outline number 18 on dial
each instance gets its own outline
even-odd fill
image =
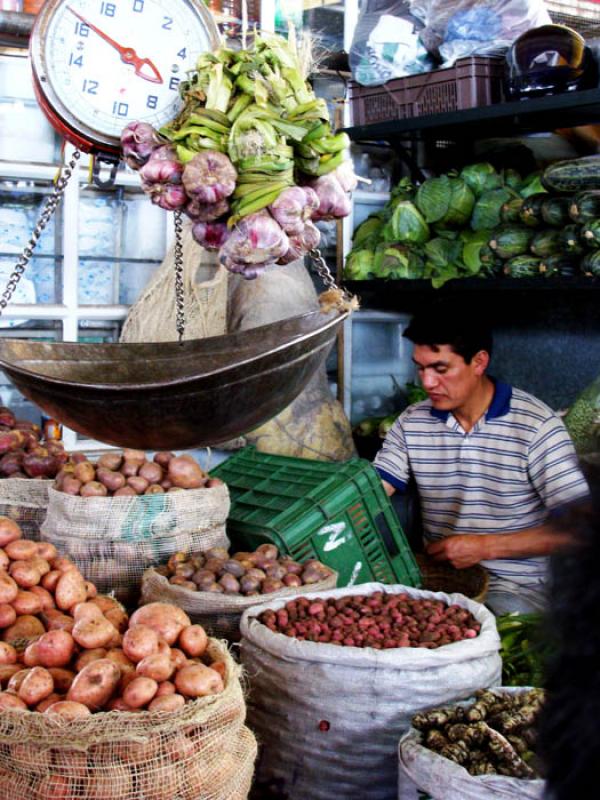
[[[217,48],[219,40],[218,28],[202,0],[47,0],[38,16],[32,33],[30,48],[35,90],[41,106],[55,128],[72,143],[87,152],[119,152],[120,133],[129,120],[142,120],[158,128],[174,116],[180,107],[179,83],[187,78],[187,71],[193,69],[200,54]]]

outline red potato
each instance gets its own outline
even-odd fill
[[[0,686],[5,687],[13,676],[18,672],[22,670],[22,664],[7,664],[5,665],[0,665]]]
[[[51,716],[56,715],[65,720],[74,721],[91,716],[91,710],[84,704],[79,702],[67,700],[63,700],[55,703],[46,708],[44,714]]]
[[[19,588],[16,582],[3,570],[0,573],[0,603],[11,603],[17,596]]]
[[[47,697],[35,706],[34,710],[40,713],[44,713],[46,710],[48,708],[55,703],[63,700],[63,695],[55,692],[53,692]]]
[[[75,465],[81,463],[88,461],[87,457],[84,453],[76,452],[71,455],[71,460]]]
[[[76,783],[65,777],[57,775],[47,775],[34,784],[32,791],[32,796],[36,798],[52,798],[52,800],[77,800],[78,792]]]
[[[190,489],[201,488],[206,483],[207,477],[205,473],[192,457],[184,455],[171,458],[168,464],[168,478],[176,488]]]
[[[144,451],[135,449],[128,448],[124,448],[123,453],[123,459],[130,462],[135,463],[139,466],[143,465],[146,461],[146,456]]]
[[[176,692],[171,694],[164,694],[153,699],[148,706],[148,711],[173,712],[179,710],[185,705],[185,698]]]
[[[0,516],[0,547],[5,548],[10,543],[21,538],[22,538],[22,532],[18,524],[11,519],[5,516]]]
[[[104,614],[109,611],[115,610],[124,611],[123,606],[114,598],[107,595],[99,595],[90,600],[90,603],[97,606],[102,612]]]
[[[166,493],[164,489],[161,485],[157,484],[150,484],[144,493],[145,495],[160,494]]]
[[[17,613],[17,617],[25,615],[35,615],[41,612],[42,608],[42,602],[39,596],[31,592],[23,590],[19,590],[16,597],[11,604]]]
[[[85,650],[80,654],[75,663],[75,668],[77,672],[79,672],[90,663],[107,657],[107,651],[104,647],[86,650]]]
[[[32,564],[40,573],[41,577],[42,576],[50,572],[50,567],[49,562],[45,559],[38,555],[28,560],[28,563]]]
[[[15,623],[4,630],[2,636],[2,640],[11,644],[17,643],[21,640],[34,639],[39,637],[46,632],[42,623],[36,616],[30,615],[22,615],[17,618]]]
[[[71,633],[64,630],[51,630],[40,637],[36,642],[37,656],[41,665],[48,668],[53,667],[66,667],[71,661],[75,652],[75,640]]]
[[[120,668],[122,676],[131,673],[135,673],[135,664],[129,659],[121,648],[114,648],[107,651],[106,658],[112,661]]]
[[[6,571],[7,571],[10,564],[10,560],[8,556],[4,550],[0,548],[0,569]]]
[[[137,476],[131,476],[127,478],[127,484],[131,489],[132,487],[137,494],[142,494],[146,491],[149,486],[149,482],[144,478],[136,475]]]
[[[160,465],[163,469],[167,468],[170,461],[176,455],[172,452],[168,451],[160,451],[154,454],[153,461]]]
[[[8,543],[4,546],[4,550],[11,560],[17,561],[22,560],[26,560],[37,556],[37,544],[33,541],[25,539],[18,539]]]
[[[45,589],[50,592],[54,592],[56,588],[58,581],[63,573],[59,570],[53,569],[41,578],[41,586]]]
[[[217,662],[213,662],[208,666],[219,674],[223,681],[225,680],[226,670],[226,666],[225,662]]]
[[[135,712],[143,710],[141,709],[134,709],[127,705],[121,697],[115,697],[109,701],[106,707],[107,711],[116,711]]]
[[[113,641],[118,632],[110,622],[102,616],[101,612],[97,609],[99,616],[95,618],[81,619],[75,622],[72,632],[73,638],[77,644],[86,649],[94,649],[104,647]]]
[[[91,481],[83,485],[79,493],[81,497],[106,497],[108,494],[108,490],[105,485],[97,481]]]
[[[22,560],[16,560],[11,563],[9,570],[10,575],[20,588],[28,589],[39,584],[42,576],[39,570],[31,562]]]
[[[0,712],[5,711],[24,711],[28,710],[26,703],[18,696],[8,691],[0,692]]]
[[[107,610],[104,614],[105,618],[114,626],[119,633],[124,633],[127,629],[129,622],[129,618],[126,612],[121,608],[113,608]]]
[[[188,659],[185,653],[181,650],[177,648],[171,648],[170,652],[170,656],[176,671],[188,663]]]
[[[61,572],[74,571],[80,572],[76,566],[70,558],[62,556],[58,556],[55,558],[50,560],[49,564],[50,563],[52,570],[57,570]]]
[[[37,639],[36,641],[29,644],[26,648],[22,656],[22,660],[24,665],[28,667],[41,666],[38,653],[37,643]]]
[[[13,674],[9,680],[7,687],[7,691],[14,694],[17,694],[20,687],[27,674],[29,673],[30,669],[20,669],[18,672]]]
[[[159,637],[157,632],[152,628],[144,624],[133,624],[133,616],[129,628],[125,633],[123,637],[123,652],[132,662],[137,663],[145,658],[158,652],[159,646]]]
[[[130,618],[130,627],[141,624],[152,628],[170,645],[174,644],[183,628],[188,626],[192,623],[187,614],[174,605],[158,602],[154,602],[137,609]]]
[[[90,771],[88,765],[87,753],[67,747],[68,748],[53,748],[50,752],[53,767],[55,772],[68,775],[71,778],[83,779],[87,777]],[[81,797],[79,790],[76,796]]]
[[[55,691],[61,694],[66,694],[68,691],[75,677],[76,673],[71,670],[58,667],[51,667],[47,670],[53,677]]]
[[[62,492],[73,496],[79,496],[81,489],[84,484],[73,475],[66,475],[62,480],[59,486],[57,486]]]
[[[42,613],[43,612],[50,609],[56,608],[55,607],[54,599],[50,592],[49,592],[41,586],[37,585],[31,587],[29,591],[33,594],[39,598]]]
[[[16,664],[18,657],[17,651],[13,646],[9,644],[4,642],[0,642],[0,665],[11,665]]]
[[[199,625],[195,624],[187,627],[182,630],[179,636],[179,645],[186,655],[192,657],[199,657],[203,655],[208,645],[208,637],[203,627]]]
[[[99,468],[97,472],[97,480],[101,483],[108,489],[109,493],[112,493],[124,487],[126,483],[126,478],[121,472],[117,472],[107,469]]]
[[[123,458],[120,454],[114,453],[106,453],[101,455],[97,462],[97,467],[114,471],[118,470],[122,464]]]
[[[18,695],[28,706],[34,706],[50,695],[54,690],[54,683],[51,675],[48,670],[42,667],[33,667],[25,677],[18,691]]]
[[[96,475],[96,471],[94,465],[89,461],[84,461],[77,464],[74,469],[74,477],[83,484],[86,484],[95,481]]]
[[[16,612],[14,608],[9,604],[5,603],[0,603],[0,629],[8,627],[14,623],[16,619]]]
[[[74,618],[61,612],[56,609],[48,609],[42,612],[42,617],[48,631],[53,630],[65,630],[71,632],[74,626]]]
[[[77,604],[85,601],[87,597],[87,591],[84,578],[81,575],[78,570],[69,569],[63,573],[56,584],[55,595],[55,600],[57,607],[61,610],[68,610]]]
[[[176,687],[172,681],[167,680],[160,683],[156,695],[157,698],[162,696],[176,694]]]
[[[131,681],[123,691],[123,699],[127,704],[133,708],[140,708],[147,705],[154,697],[158,689],[158,682],[150,678],[142,676],[138,676]]]
[[[158,736],[149,736],[143,741],[123,741],[114,751],[122,761],[135,765],[145,765],[149,762],[155,759],[159,751],[161,738]]]
[[[175,667],[169,655],[157,653],[146,657],[137,663],[136,670],[137,674],[141,676],[150,678],[154,680],[158,683],[168,680],[173,674]]]
[[[139,476],[147,480],[149,484],[159,484],[164,476],[162,467],[158,464],[154,462],[145,462],[140,468],[138,472]]]
[[[89,664],[80,672],[76,676],[67,694],[67,700],[80,703],[95,711],[104,707],[117,687],[121,676],[119,667],[108,659],[100,659]]]
[[[113,496],[117,497],[124,496],[137,496],[138,493],[130,486],[126,486],[116,491]]]
[[[98,590],[94,583],[86,580],[85,582],[87,597],[88,600],[95,598],[97,595]]]
[[[178,692],[187,697],[194,698],[217,694],[223,691],[224,687],[221,677],[216,671],[211,669],[203,664],[192,664],[183,667],[176,673],[174,682]]]
[[[58,553],[56,548],[53,544],[46,542],[41,541],[36,543],[38,554],[39,556],[49,562],[53,559],[57,557]]]

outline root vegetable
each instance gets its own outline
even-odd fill
[[[33,667],[25,677],[18,690],[18,695],[28,706],[33,706],[40,702],[51,694],[54,690],[54,683],[51,675],[48,670],[42,667]]]
[[[0,665],[0,686],[5,687],[12,677],[17,673],[22,670],[22,664],[6,664],[4,665]]]
[[[94,711],[99,710],[105,706],[118,685],[121,674],[119,667],[108,659],[100,659],[89,664],[80,672],[76,676],[67,694],[67,700],[80,703]]]
[[[5,711],[24,711],[28,710],[25,702],[18,696],[8,691],[0,692],[0,712]]]
[[[160,494],[165,493],[165,489],[161,485],[157,484],[150,484],[144,493],[145,495]]]
[[[112,453],[105,453],[99,457],[97,464],[97,468],[105,469],[111,471],[115,471],[119,470],[123,462],[123,458],[120,454]]]
[[[224,687],[221,677],[217,672],[202,664],[192,664],[183,667],[177,671],[174,682],[178,692],[187,697],[194,698],[217,694],[223,691]]]
[[[9,571],[10,575],[21,588],[28,589],[39,584],[42,576],[38,569],[29,561],[13,561],[10,566]]]
[[[74,469],[74,477],[83,484],[86,484],[96,480],[96,471],[94,465],[87,460],[76,465]]]
[[[146,461],[146,456],[144,451],[130,448],[125,448],[123,452],[123,458],[125,462],[134,463],[140,468]]]
[[[75,721],[79,719],[88,718],[91,714],[91,710],[84,704],[76,701],[64,700],[55,703],[48,707],[44,713],[50,716],[56,715],[67,721]]]
[[[61,694],[66,694],[68,691],[75,677],[76,673],[71,670],[59,667],[49,667],[48,671],[51,675],[53,679],[55,691]]]
[[[152,701],[158,689],[158,683],[157,681],[147,677],[140,676],[131,681],[125,689],[123,693],[123,699],[131,708],[140,708]]]
[[[87,591],[85,581],[78,570],[68,570],[63,572],[56,585],[55,594],[55,601],[59,610],[67,610],[79,603],[85,602],[87,598]]]
[[[144,493],[149,486],[149,482],[144,478],[136,475],[127,478],[127,485],[133,489],[138,495]]]
[[[75,651],[75,641],[73,636],[68,632],[64,630],[52,630],[42,635],[36,642],[37,657],[41,666],[49,668],[52,667],[66,667],[71,661]]]
[[[15,622],[16,618],[16,611],[11,605],[3,602],[0,606],[0,629],[7,628]]]
[[[126,485],[126,477],[120,472],[113,471],[106,468],[99,468],[97,471],[97,480],[107,488],[109,492],[115,492]]]
[[[43,612],[43,619],[48,631],[55,630],[59,630],[72,631],[74,624],[74,620],[72,617],[61,612],[56,609],[48,609]]]
[[[183,628],[192,624],[187,614],[175,606],[166,603],[154,602],[137,609],[130,618],[130,628],[139,624],[146,625],[156,631],[169,645],[173,645]]]
[[[93,649],[105,647],[113,640],[117,632],[113,625],[105,618],[101,614],[98,609],[99,617],[90,619],[83,619],[75,623],[72,632],[72,637],[78,645],[86,649]]]
[[[17,618],[27,615],[35,615],[41,612],[42,608],[42,604],[41,600],[37,595],[25,590],[19,590],[16,597],[11,603],[17,614]]]
[[[132,618],[130,628],[126,631],[123,637],[123,651],[129,660],[136,663],[158,652],[159,633],[153,628],[144,624],[135,624],[133,617]]]
[[[80,490],[80,497],[104,497],[108,495],[107,487],[103,484],[94,480],[83,485]]]
[[[176,691],[175,684],[168,680],[159,684],[158,691],[157,689],[156,697],[159,697],[174,694]]]
[[[74,496],[78,496],[83,485],[78,479],[73,476],[67,475],[63,480],[60,486],[61,491],[65,493]]]
[[[26,539],[20,539],[8,543],[4,546],[4,550],[11,560],[19,561],[20,560],[26,560],[34,557],[38,555],[37,547],[37,543]]]
[[[15,648],[11,645],[4,642],[0,642],[0,665],[4,666],[7,665],[14,665],[17,661],[17,652]]]
[[[55,703],[63,700],[63,695],[56,692],[52,692],[52,693],[39,703],[35,706],[34,710],[40,713],[44,713],[46,710],[48,708]]]
[[[223,589],[226,594],[239,594],[240,590],[240,584],[238,580],[231,574],[226,573],[217,581],[223,588]]]
[[[0,603],[12,603],[17,596],[19,589],[17,584],[3,569],[0,573]]]
[[[130,486],[125,486],[114,492],[114,496],[137,496],[137,492]]]
[[[174,453],[167,451],[162,451],[155,453],[153,458],[154,462],[160,465],[163,469],[167,469],[170,460],[174,457]]]
[[[186,489],[193,489],[202,487],[206,481],[206,476],[204,472],[194,460],[185,456],[176,456],[169,461],[168,468],[168,478],[172,483],[174,487]]]
[[[185,699],[181,694],[175,693],[170,694],[164,694],[160,696],[156,696],[150,703],[148,707],[148,711],[172,712],[177,711],[185,705]]]
[[[165,654],[157,653],[146,657],[137,663],[136,670],[137,674],[141,676],[153,679],[158,683],[168,680],[172,675],[174,671],[174,665],[169,655]]]
[[[163,477],[163,470],[161,466],[154,462],[145,462],[139,469],[138,475],[146,479],[149,484],[159,484]]]
[[[205,629],[200,625],[195,624],[187,627],[182,630],[179,636],[179,644],[181,648],[187,656],[194,658],[202,656],[206,650],[208,643],[208,639]]]

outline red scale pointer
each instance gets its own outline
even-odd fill
[[[123,46],[119,44],[99,28],[90,22],[72,8],[67,8],[81,21],[119,52],[122,61],[126,64],[134,66],[136,75],[150,82],[157,83],[163,83],[163,79],[156,67],[150,59],[146,58],[140,58],[133,48]],[[143,71],[144,67],[148,68],[152,74]]]

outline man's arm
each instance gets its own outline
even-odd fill
[[[573,539],[571,534],[558,530],[549,523],[512,533],[494,534],[463,534],[451,535],[441,540],[430,543],[425,549],[436,561],[449,561],[455,568],[463,569],[483,561],[507,558],[521,558],[548,555],[570,544]]]
[[[388,497],[390,497],[396,492],[396,488],[390,483],[384,479],[383,478],[381,479],[383,487]]]

